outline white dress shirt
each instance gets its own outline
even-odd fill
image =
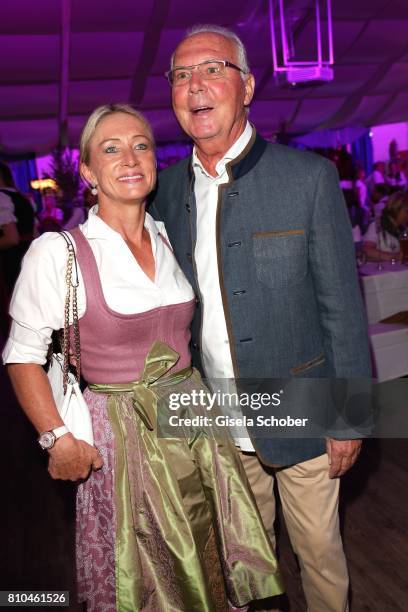
[[[374,170],[372,174],[372,179],[374,184],[384,184],[386,181],[385,177],[383,173],[377,170]]]
[[[358,190],[359,197],[359,201],[361,208],[367,211],[369,211],[369,207],[367,203],[367,187],[365,183],[365,182],[360,179],[359,179],[355,181],[355,186]]]
[[[135,314],[163,306],[186,302],[194,298],[194,293],[170,249],[160,237],[159,233],[168,240],[163,223],[154,221],[150,215],[146,214],[145,227],[149,232],[156,269],[154,282],[144,273],[120,234],[107,225],[97,214],[97,206],[90,210],[88,220],[79,227],[88,240],[97,263],[105,300],[111,309],[123,314]],[[33,242],[24,258],[21,273],[17,281],[10,307],[10,313],[13,320],[9,338],[3,352],[3,363],[31,363],[44,364],[52,332],[64,327],[64,304],[66,291],[65,274],[67,259],[67,247],[64,239],[56,231],[44,234]],[[86,300],[82,275],[79,268],[78,313],[80,319],[85,314]]]
[[[209,379],[217,379],[217,385],[224,379],[225,388],[222,392],[229,393],[234,393],[234,386],[231,379],[235,379],[219,281],[216,242],[216,216],[219,186],[228,182],[227,163],[238,156],[244,150],[252,135],[252,128],[248,121],[242,134],[217,164],[216,168],[217,176],[213,177],[204,168],[200,161],[194,147],[192,160],[195,177],[195,195],[197,207],[197,238],[195,250],[195,259],[203,313],[201,347],[204,368],[206,375]],[[255,451],[249,438],[238,438],[234,436],[236,442],[244,451]]]
[[[403,173],[401,172],[400,171],[399,176],[400,177],[394,176],[387,176],[386,179],[387,184],[394,187],[399,187],[402,189],[406,187],[407,183],[407,182]]]

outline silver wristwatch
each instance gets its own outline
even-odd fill
[[[43,450],[47,450],[51,449],[54,445],[57,439],[61,437],[65,434],[69,432],[68,428],[64,425],[51,430],[41,433],[38,439],[39,444]]]

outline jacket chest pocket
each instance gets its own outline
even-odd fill
[[[274,289],[283,288],[298,284],[307,275],[307,243],[304,229],[293,229],[295,230],[268,232],[257,232],[252,235],[253,250],[256,274],[259,281],[269,287]]]

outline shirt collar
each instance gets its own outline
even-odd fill
[[[81,227],[83,230],[85,236],[89,239],[95,238],[102,239],[116,239],[120,238],[122,241],[122,237],[117,231],[113,229],[107,224],[97,215],[98,209],[98,205],[95,205],[90,208],[88,218],[86,222]],[[144,225],[154,239],[156,239],[160,232],[154,220],[149,213],[145,213],[145,218]]]
[[[221,176],[225,170],[225,167],[227,163],[240,155],[251,139],[253,128],[249,122],[247,121],[244,131],[225,154],[222,159],[220,159],[216,166],[217,176]],[[205,175],[212,179],[217,178],[210,175],[208,173],[203,166],[197,155],[196,147],[193,148],[192,160],[193,168],[200,168]]]

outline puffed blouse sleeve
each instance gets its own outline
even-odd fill
[[[33,241],[23,260],[21,272],[17,280],[10,306],[10,313],[12,320],[10,334],[3,352],[3,363],[28,363],[45,364],[52,331],[62,329],[64,322],[64,308],[66,288],[65,275],[67,256],[67,251],[64,239],[57,233],[46,233],[39,238]]]

